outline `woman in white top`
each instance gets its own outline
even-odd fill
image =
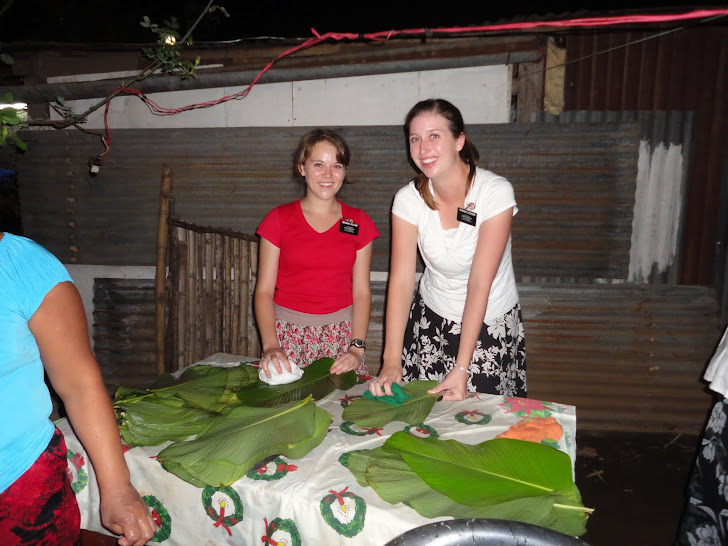
[[[391,395],[391,384],[421,380],[436,380],[441,383],[429,392],[442,394],[444,400],[462,400],[469,391],[526,397],[525,339],[511,256],[511,221],[517,210],[512,186],[506,179],[476,166],[480,155],[466,134],[461,113],[454,105],[444,99],[429,99],[417,103],[406,116],[404,127],[412,160],[420,173],[396,194],[392,208],[392,240],[383,364],[378,377],[370,382],[369,389],[376,396]],[[417,250],[426,265],[414,298]]]

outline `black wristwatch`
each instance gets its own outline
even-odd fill
[[[356,339],[352,339],[350,343],[350,347],[354,347],[358,348],[365,349],[366,347],[365,341],[361,339],[355,338]]]

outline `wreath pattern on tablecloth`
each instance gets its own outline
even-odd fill
[[[479,410],[463,410],[455,415],[454,418],[459,422],[468,425],[484,425],[489,424],[493,417],[489,414],[484,414]]]
[[[347,491],[348,486],[341,491],[330,490],[328,495],[322,498],[320,502],[320,511],[323,518],[326,523],[339,534],[350,538],[358,534],[364,527],[367,506],[365,500],[353,493]],[[350,512],[353,507],[353,514]],[[347,500],[352,501],[347,504]]]
[[[341,465],[347,468],[348,468],[349,464],[350,453],[352,452],[348,451],[343,453],[339,456],[338,461]]]
[[[425,423],[421,423],[416,425],[409,425],[405,427],[404,432],[408,433],[409,435],[420,438],[439,438],[439,434],[434,428],[424,424]]]
[[[81,454],[73,452],[71,449],[67,449],[68,470],[67,471],[73,492],[77,494],[87,486],[88,482],[88,475],[84,468],[85,464],[85,460]]]
[[[221,527],[227,531],[228,535],[232,535],[230,528],[243,520],[244,514],[244,507],[239,495],[232,487],[228,486],[217,488],[210,486],[206,486],[203,490],[201,496],[203,506],[207,515],[215,522],[213,527]],[[219,513],[213,506],[213,498],[216,496],[221,497],[218,504],[220,508]],[[232,515],[226,515],[226,510],[228,503],[232,504],[234,509]]]
[[[343,432],[350,435],[359,436],[364,436],[376,434],[380,435],[382,428],[367,428],[359,427],[351,421],[343,421],[339,428]]]
[[[265,535],[260,539],[264,544],[268,544],[272,546],[301,546],[302,542],[301,537],[294,520],[288,519],[276,518],[269,523],[264,518],[265,528]]]
[[[160,543],[165,541],[171,536],[172,526],[171,518],[168,511],[158,499],[152,495],[147,495],[142,498],[145,502],[152,510],[151,514],[158,528],[151,540],[158,543]]]
[[[266,464],[247,472],[246,477],[253,480],[275,481],[281,479],[289,473],[298,469],[299,468],[295,465],[288,464],[282,457],[275,457],[273,460]]]

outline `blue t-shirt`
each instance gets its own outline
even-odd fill
[[[36,341],[28,326],[28,322],[41,304],[46,294],[59,283],[72,280],[65,267],[49,252],[41,246],[26,238],[5,233],[0,242],[0,492],[4,491],[28,469],[46,448],[55,429],[49,418],[52,411],[52,404],[49,392],[44,380],[44,370]]]

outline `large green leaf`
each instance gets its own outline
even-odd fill
[[[471,506],[459,503],[431,488],[400,458],[377,458],[371,462],[366,471],[366,480],[382,499],[392,503],[401,502],[410,506],[424,517],[431,518],[446,516],[457,518],[487,518],[517,521],[538,525],[573,536],[578,536],[586,532],[586,523],[589,511],[579,503],[556,492],[532,497],[522,497],[492,505],[482,506]]]
[[[405,384],[402,389],[412,396],[400,405],[394,406],[381,401],[359,398],[350,403],[343,411],[342,418],[355,424],[360,427],[382,427],[394,421],[401,421],[411,424],[421,424],[431,412],[436,401],[440,399],[440,395],[428,394],[427,391],[437,385],[438,381],[426,381],[422,380]]]
[[[115,403],[115,408],[119,421],[119,429],[125,442],[131,445],[158,445],[167,441],[181,441],[198,434],[221,415],[217,413],[201,410],[187,406],[177,406],[165,404],[166,400],[160,400],[152,398],[146,398],[129,403],[123,401]]]
[[[457,502],[473,506],[485,506],[508,501],[517,498],[545,495],[556,491],[580,503],[580,494],[572,479],[571,461],[568,455],[552,447],[528,441],[503,438],[490,440],[474,445],[467,445],[454,440],[441,440],[430,438],[417,438],[403,432],[397,432],[384,443],[383,448],[388,451],[396,450],[407,464],[431,487]]]
[[[360,485],[372,487],[382,499],[392,504],[401,503],[407,504],[423,516],[429,518],[448,516],[455,518],[488,518],[518,521],[538,525],[573,536],[578,536],[586,532],[586,520],[591,511],[572,498],[562,495],[557,491],[532,497],[521,497],[495,504],[483,506],[471,506],[457,502],[432,488],[413,471],[396,450],[375,449],[351,452],[347,459],[347,466]]]
[[[165,399],[169,405],[186,405],[208,411],[223,412],[230,406],[239,405],[238,398],[234,395],[238,390],[261,384],[258,375],[258,370],[249,364],[242,364],[231,367],[222,367],[203,365],[194,366],[189,368],[176,380],[171,374],[164,374],[160,377],[144,391],[129,389],[118,389],[115,398],[116,403],[123,401],[130,403],[152,396],[156,399]]]
[[[271,455],[278,454],[299,458],[307,453],[325,438],[331,418],[328,412],[316,406],[313,397],[309,396],[304,400],[296,401],[273,408],[262,408],[239,406],[232,408],[230,412],[222,416],[193,440],[172,444],[160,452],[158,457],[164,468],[196,486],[210,485],[216,487],[230,485],[244,475],[258,462]]]
[[[303,369],[303,377],[291,383],[280,385],[268,385],[264,383],[256,384],[254,388],[250,388],[238,391],[237,396],[240,402],[247,406],[268,407],[303,399],[310,395],[316,400],[320,400],[335,390],[347,390],[356,384],[358,378],[354,370],[338,375],[330,373],[330,368],[334,361],[331,357],[324,357],[313,362],[307,367]]]

